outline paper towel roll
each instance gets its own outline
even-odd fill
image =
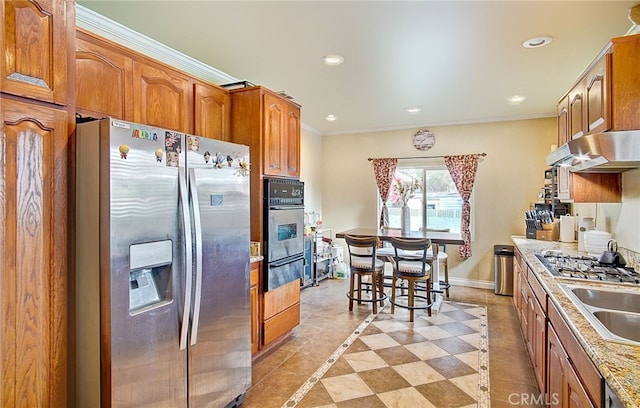
[[[575,242],[575,220],[573,216],[560,216],[560,242]]]

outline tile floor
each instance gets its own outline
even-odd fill
[[[244,407],[282,407],[329,358],[371,314],[370,304],[354,305],[354,311],[349,313],[346,295],[349,283],[345,280],[325,280],[317,287],[306,288],[301,293],[301,324],[295,329],[292,337],[278,348],[254,361],[253,370],[253,385],[247,393]],[[538,395],[533,370],[524,345],[511,297],[497,296],[490,290],[460,287],[452,287],[450,301],[486,306],[488,323],[489,351],[490,401],[492,407],[527,406],[518,403],[523,395]],[[366,353],[377,346],[363,343],[363,336],[371,336],[368,341],[388,341],[379,325],[371,324],[364,329],[360,339],[356,339],[343,356],[330,367],[321,381],[324,387],[315,387],[299,402],[298,407],[308,407],[326,405],[328,390],[336,404],[327,406],[342,407],[370,405],[367,399],[354,399],[339,390],[349,391],[355,388],[347,381],[355,380],[353,364],[345,364],[345,358],[357,358],[359,352]],[[430,406],[468,406],[476,404],[463,393],[453,394],[447,390],[447,381],[431,381],[428,386],[423,384],[416,388],[427,395],[434,395],[432,387],[444,387],[438,392],[451,398],[441,400],[433,399]],[[400,380],[389,367],[358,372],[379,393],[381,380],[388,384],[391,378]],[[439,374],[452,370],[469,369],[465,366],[457,367],[443,355],[440,359],[431,360]],[[383,359],[393,359],[403,365],[410,356],[397,347],[392,355],[381,353]],[[388,305],[376,320],[384,320],[389,311]],[[456,372],[448,375],[463,379],[466,373]],[[402,311],[396,310],[395,320],[402,321]],[[402,401],[407,404],[411,396],[403,396]],[[462,390],[470,385],[459,384]],[[443,316],[448,312],[444,309],[440,311]],[[395,405],[401,408],[408,405]]]

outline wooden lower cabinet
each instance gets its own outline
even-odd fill
[[[300,323],[300,283],[298,279],[273,290],[264,293],[264,303],[263,316],[264,320],[263,333],[263,345],[266,346],[289,332]]]
[[[552,325],[548,326],[548,349],[547,347],[548,361],[547,398],[547,403],[552,406],[561,407],[581,408],[596,407],[589,398],[587,393],[571,363],[569,357],[566,353]]]
[[[513,294],[519,298],[515,301],[516,309],[521,324],[523,335],[532,363],[541,394],[545,399],[545,404],[554,407],[570,408],[600,407],[604,399],[604,381],[596,367],[571,331],[564,319],[518,250],[516,250],[514,268],[519,283],[514,283],[514,288],[520,289]]]
[[[260,350],[261,344],[262,323],[261,310],[261,303],[260,278],[262,266],[261,267],[262,261],[251,263],[250,276],[250,290],[251,324],[251,346],[252,354],[256,353]]]
[[[528,299],[527,303],[528,311],[526,343],[529,351],[536,378],[541,392],[544,393],[545,389],[546,355],[546,314],[544,309],[542,303],[546,302],[546,299],[538,299],[531,288],[531,286],[527,286],[528,294]]]
[[[559,393],[561,404],[555,406],[568,407],[598,407],[604,404],[604,381],[598,370],[569,328],[555,305],[549,301],[548,316],[548,381],[549,393]]]
[[[0,201],[0,407],[65,407],[69,405],[67,389],[68,353],[68,300],[67,229],[69,133],[69,114],[65,110],[0,97]]]

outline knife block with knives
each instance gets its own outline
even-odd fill
[[[556,220],[550,211],[543,211],[529,210],[525,212],[526,238],[550,241],[557,241],[559,238],[559,220]]]

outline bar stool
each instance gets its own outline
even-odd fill
[[[378,302],[382,308],[387,297],[384,291],[383,281],[384,269],[384,262],[377,258],[376,252],[379,241],[377,237],[373,236],[369,237],[359,237],[346,235],[344,238],[348,248],[350,271],[350,287],[347,296],[349,299],[349,311],[353,311],[353,302],[355,299],[360,305],[363,301],[372,303],[373,313],[377,315],[377,308]],[[364,289],[362,277],[370,277],[371,293],[370,298],[365,298],[363,294]],[[358,285],[355,289],[355,278],[357,274]]]
[[[410,317],[410,322],[414,322],[414,309],[426,309],[430,317],[432,304],[431,295],[431,268],[428,264],[428,250],[431,245],[431,240],[427,238],[421,239],[412,239],[392,238],[391,242],[395,252],[394,272],[392,284],[391,301],[391,313],[393,314],[396,306],[409,309]],[[399,297],[407,297],[407,304],[396,302],[397,281],[407,281],[408,285],[408,289],[407,294],[400,293]],[[415,298],[423,299],[426,303],[423,305],[415,305]],[[417,295],[416,290],[425,290],[425,295]],[[416,285],[417,282],[424,282],[424,285]]]

